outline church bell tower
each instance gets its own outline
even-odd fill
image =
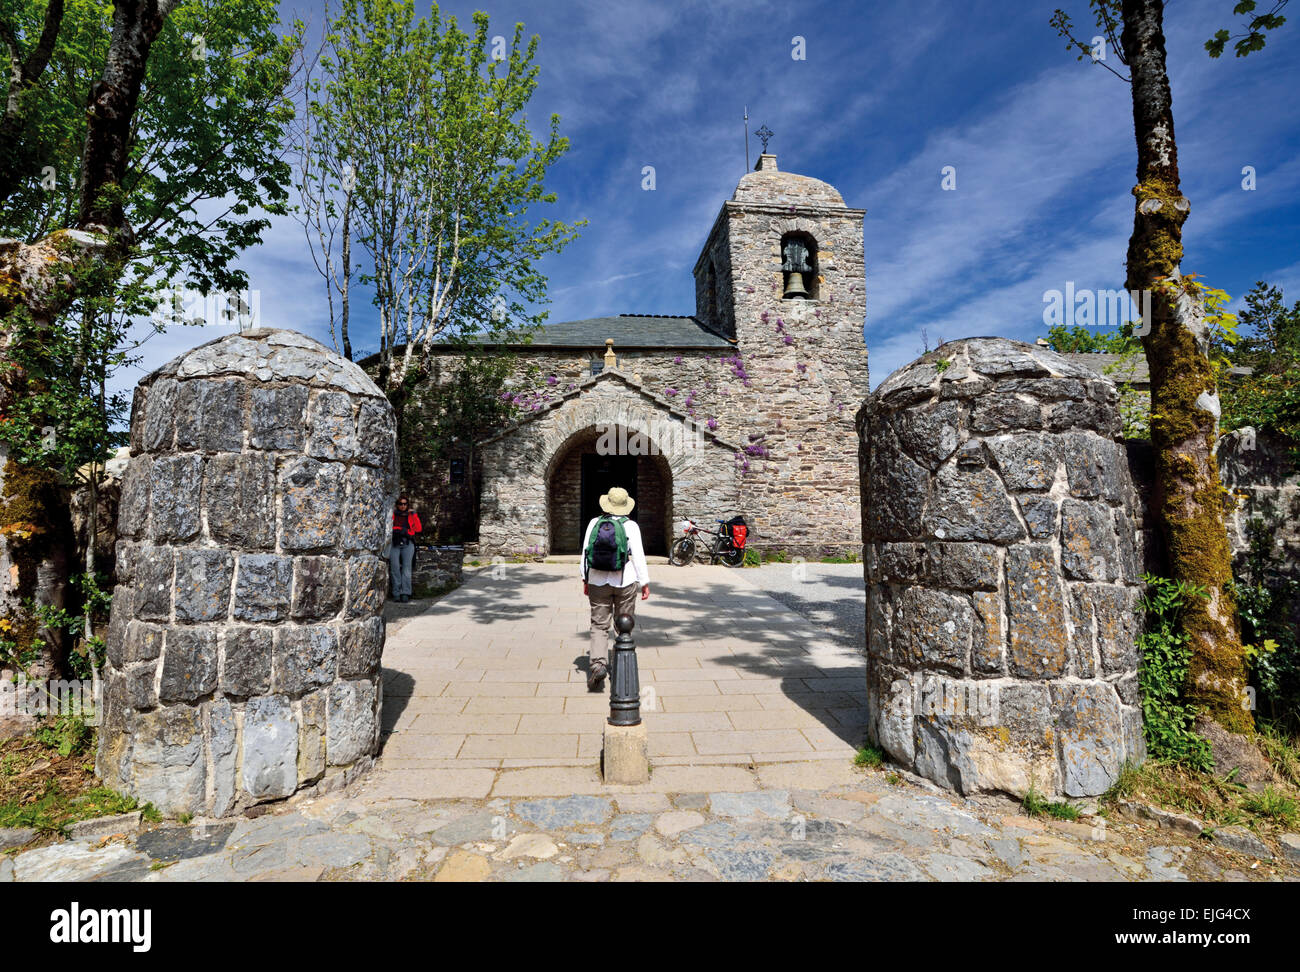
[[[860,544],[857,438],[853,417],[868,392],[867,352],[863,335],[865,300],[862,209],[848,209],[836,188],[815,178],[779,171],[775,155],[764,151],[721,209],[694,268],[697,319],[709,329],[734,340],[745,383],[737,390],[727,420],[736,441],[749,443],[739,463],[742,477],[741,492],[763,548],[810,555]]]

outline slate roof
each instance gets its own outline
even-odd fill
[[[562,347],[578,347],[603,351],[606,339],[613,339],[616,351],[640,348],[673,349],[702,348],[732,348],[733,342],[710,330],[694,317],[684,316],[624,314],[543,325],[533,333],[531,343],[524,347],[539,348]]]
[[[1117,383],[1136,385],[1150,385],[1149,369],[1145,355],[1140,353],[1130,357],[1118,354],[1099,352],[1084,352],[1082,353],[1062,353],[1062,357],[1074,363],[1108,376]]]

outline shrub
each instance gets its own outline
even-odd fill
[[[1196,707],[1180,700],[1191,656],[1186,634],[1179,629],[1179,617],[1192,598],[1209,596],[1201,587],[1144,574],[1147,590],[1141,603],[1147,617],[1146,631],[1138,640],[1141,657],[1138,676],[1141,693],[1145,736],[1149,755],[1155,759],[1181,764],[1200,771],[1209,771],[1212,767],[1209,743],[1193,731]]]

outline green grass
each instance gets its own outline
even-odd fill
[[[1032,785],[1022,802],[1022,808],[1028,816],[1035,817],[1047,816],[1058,820],[1071,821],[1077,820],[1080,812],[1070,804],[1059,801],[1047,801]]]
[[[869,744],[865,744],[858,749],[853,761],[856,766],[878,768],[883,764],[884,754],[882,750]]]
[[[37,728],[32,735],[36,740],[64,756],[88,752],[94,737],[94,729],[78,716],[58,716],[51,724]]]
[[[1277,726],[1261,722],[1256,740],[1262,752],[1282,779],[1292,787],[1300,787],[1300,740],[1293,736],[1289,736]]]
[[[1212,827],[1240,825],[1258,829],[1293,829],[1300,826],[1300,801],[1293,787],[1286,782],[1253,792],[1236,780],[1236,772],[1221,775],[1202,772],[1171,762],[1148,760],[1142,767],[1124,766],[1115,784],[1102,798],[1103,805],[1113,805],[1122,800],[1134,800],[1157,807],[1191,815]],[[1290,778],[1285,759],[1296,752],[1296,741],[1274,736],[1269,744],[1267,731],[1256,737],[1275,770],[1286,780]]]
[[[1131,798],[1140,786],[1142,778],[1141,770],[1126,759],[1114,783],[1101,799],[1105,803],[1114,803],[1120,800]]]
[[[861,562],[861,556],[856,551],[850,550],[841,553],[828,555],[820,559],[820,563],[833,564],[855,564]]]
[[[144,818],[154,822],[161,820],[161,815],[150,803],[142,806],[135,800],[102,786],[94,775],[93,761],[88,758],[95,748],[95,730],[76,717],[60,717],[24,736],[10,738],[0,742],[0,827],[35,829],[44,838],[66,833],[69,826],[77,821],[141,811]]]
[[[1242,801],[1243,810],[1282,826],[1289,827],[1294,826],[1300,819],[1300,807],[1295,799],[1271,786],[1267,786],[1261,792],[1248,794]]]
[[[77,821],[129,813],[141,808],[135,800],[103,787],[96,787],[69,799],[55,780],[50,780],[41,794],[35,801],[25,804],[12,801],[0,805],[0,827],[32,828],[41,833],[64,833],[69,825]]]

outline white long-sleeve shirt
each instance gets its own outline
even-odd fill
[[[612,571],[596,569],[587,570],[585,554],[588,548],[593,531],[600,518],[592,519],[587,525],[582,546],[583,558],[580,569],[584,580],[590,585],[608,585],[618,587],[624,587],[635,582],[641,586],[648,585],[649,579],[642,539],[638,525],[630,519],[623,521],[623,527],[627,538],[629,557],[622,571]]]

